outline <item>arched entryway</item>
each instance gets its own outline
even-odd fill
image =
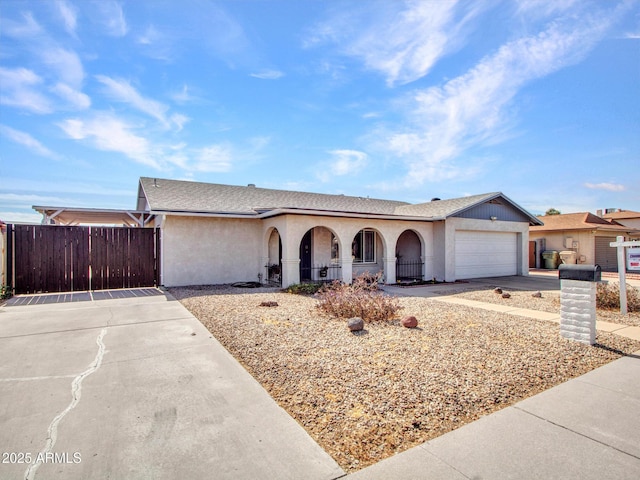
[[[420,237],[412,230],[405,230],[399,237],[396,243],[396,281],[419,280],[423,280],[424,272],[424,263],[422,255],[423,248]]]
[[[340,248],[339,241],[334,232],[327,228],[322,226],[318,226],[308,230],[304,235],[301,240],[299,248],[300,270],[300,282],[328,282],[342,279],[340,259]]]
[[[277,229],[273,228],[268,238],[267,249],[267,261],[265,267],[265,283],[273,285],[281,286],[282,282],[282,243],[280,235]]]

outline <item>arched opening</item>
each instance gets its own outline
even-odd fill
[[[266,271],[265,282],[270,285],[281,286],[282,282],[282,242],[278,230],[274,227],[269,236],[267,249],[268,259],[265,267]]]
[[[385,247],[382,236],[376,229],[366,228],[357,232],[351,243],[351,250],[353,263],[352,266],[352,276],[354,278],[364,273],[368,273],[374,275],[380,272],[384,271],[384,265]]]
[[[396,243],[396,281],[410,281],[423,280],[424,270],[424,262],[422,256],[422,243],[418,235],[413,230],[405,230],[399,237]]]
[[[319,226],[310,229],[306,232],[301,241],[299,249],[300,261],[300,282],[328,282],[341,279],[340,246],[337,236],[329,229],[323,226]]]

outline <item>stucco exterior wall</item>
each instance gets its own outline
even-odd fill
[[[252,219],[231,219],[200,217],[167,216],[163,222],[162,241],[162,284],[166,286],[176,286],[231,283],[241,281],[258,281],[257,275],[264,272],[264,264],[261,264],[260,250],[268,247],[262,245],[262,226],[260,220]]]

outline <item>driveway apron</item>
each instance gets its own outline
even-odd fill
[[[245,479],[333,479],[344,474],[340,468],[181,304],[168,295],[158,294],[149,296],[0,307],[0,426],[1,478],[90,479],[94,478],[161,479],[190,478]]]

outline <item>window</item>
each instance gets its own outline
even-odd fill
[[[352,254],[354,263],[376,263],[376,258],[375,252],[376,236],[375,231],[371,230],[361,230],[354,238],[352,245]]]
[[[339,245],[337,237],[332,233],[331,234],[331,263],[340,263],[340,258]]]

